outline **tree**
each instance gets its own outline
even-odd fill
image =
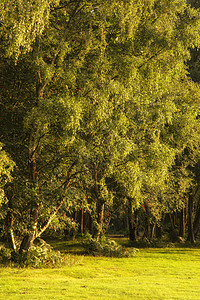
[[[97,238],[101,235],[103,228],[103,220],[115,200],[128,203],[129,216],[144,205],[151,211],[153,221],[157,220],[164,201],[162,196],[169,186],[167,180],[177,154],[185,149],[189,142],[184,134],[191,112],[184,112],[185,120],[180,118],[178,112],[195,92],[195,88],[186,77],[186,62],[189,56],[189,49],[197,45],[199,34],[196,28],[199,23],[199,15],[196,10],[188,7],[185,1],[131,1],[63,1],[44,2],[40,15],[37,7],[33,14],[33,9],[40,1],[24,4],[24,15],[17,18],[16,9],[20,9],[19,3],[13,6],[2,6],[6,16],[9,7],[12,12],[9,18],[2,17],[1,35],[3,39],[1,75],[4,79],[4,87],[1,91],[4,121],[2,139],[18,167],[11,187],[7,189],[13,226],[20,232],[21,241],[20,252],[28,251],[35,239],[46,230],[63,206],[66,211],[70,205],[79,206],[86,193],[92,206],[90,211],[97,226]],[[7,38],[9,26],[14,26],[13,37],[10,44]],[[176,135],[180,126],[182,130],[179,140],[172,137],[174,126]],[[20,27],[27,31],[26,35],[19,33]],[[112,180],[118,186],[113,189]]]
[[[17,120],[18,128],[12,127],[10,132],[5,129],[12,124],[5,123],[4,138],[8,148],[15,156],[21,171],[16,175],[15,187],[17,191],[18,201],[14,201],[13,208],[15,222],[25,221],[20,228],[22,234],[27,232],[20,246],[21,252],[28,250],[36,237],[40,236],[50,223],[55,214],[60,208],[66,198],[66,188],[81,170],[81,165],[75,169],[80,153],[75,149],[80,149],[83,143],[76,138],[76,132],[79,127],[83,102],[90,91],[92,79],[83,75],[91,59],[94,69],[91,75],[95,76],[103,64],[102,57],[105,43],[104,39],[103,24],[106,20],[102,16],[113,10],[106,4],[95,12],[93,10],[93,1],[88,1],[84,6],[80,1],[76,3],[63,3],[61,7],[52,7],[49,19],[49,26],[42,35],[35,38],[35,42],[32,46],[32,52],[18,58],[17,64],[11,59],[5,60],[2,69],[2,76],[6,73],[10,76],[13,70],[17,70],[12,81],[5,80],[11,90],[12,108],[8,107],[6,91],[3,91],[4,101],[4,116],[8,115],[8,110]],[[10,143],[13,130],[17,141],[15,145]],[[14,92],[17,84],[18,93],[17,98]],[[19,103],[19,96],[26,95]],[[26,169],[27,161],[30,168]],[[54,209],[50,209],[50,202]],[[82,88],[85,94],[80,93]],[[28,92],[24,91],[28,86]],[[55,115],[52,119],[52,111]],[[20,157],[16,154],[20,152]],[[6,26],[4,32],[6,35]]]

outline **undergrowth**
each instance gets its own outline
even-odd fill
[[[99,241],[88,234],[83,244],[83,245],[86,250],[86,254],[96,256],[116,257],[131,257],[135,255],[138,250],[139,249],[133,248],[125,248],[120,245],[115,241],[107,238],[104,236],[99,239]]]
[[[30,250],[28,252],[24,252],[21,256],[18,252],[15,252],[11,249],[4,247],[6,246],[1,246],[0,251],[0,264],[3,265],[21,267],[26,267],[41,268],[45,267],[49,268],[56,267],[60,267],[64,265],[71,265],[75,263],[76,259],[70,255],[68,254],[63,254],[59,251],[55,251],[52,246],[51,246],[43,240],[39,240],[37,244],[32,246]]]

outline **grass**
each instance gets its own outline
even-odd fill
[[[105,299],[145,299],[160,300],[164,299],[168,300],[173,299],[187,300],[192,299],[200,299],[200,249],[178,248],[148,249],[147,248],[139,251],[135,257],[129,258],[112,258],[94,257],[79,255],[72,255],[70,260],[73,264],[57,269],[21,269],[6,267],[0,269],[0,299],[5,300],[28,299],[32,300],[37,299]],[[65,251],[71,251],[75,248],[76,253],[81,253],[81,246],[76,241],[70,242],[65,242],[61,241],[54,244],[55,248]]]
[[[61,239],[50,239],[46,241],[54,248],[54,249],[64,253],[69,253],[79,255],[84,255],[85,250],[82,244],[83,240],[82,238],[79,238],[75,240],[66,240],[68,241]]]

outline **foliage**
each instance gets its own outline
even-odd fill
[[[49,1],[43,1],[45,0],[23,2],[19,0],[16,1],[11,0],[7,1],[1,1],[0,8],[0,19],[1,23],[0,34],[2,40],[4,40],[5,54],[7,57],[12,55],[17,59],[21,53],[25,53],[31,50],[32,44],[37,37],[41,35],[47,25],[48,24],[51,6],[57,5],[60,2],[55,0]]]
[[[7,153],[3,150],[3,146],[1,142],[0,144],[0,204],[1,206],[2,202],[6,200],[4,190],[4,186],[12,179],[11,174],[15,165],[15,164],[11,159]]]
[[[12,250],[3,246],[1,246],[0,251],[0,264],[6,265],[10,263],[11,259],[11,252]]]
[[[86,249],[86,250],[89,255],[98,256],[117,257],[131,257],[135,255],[138,250],[139,249],[132,248],[130,249],[126,248],[124,249],[123,247],[113,240],[111,240],[105,237],[100,238],[100,240],[98,241],[94,238],[90,237],[92,236],[88,234],[86,237],[86,240],[83,245]]]
[[[53,267],[59,267],[67,264],[71,264],[72,260],[69,255],[67,256],[62,254],[58,251],[56,251],[47,243],[43,240],[38,240],[36,244],[37,245],[32,246],[28,252],[26,254],[25,252],[20,255],[17,253],[13,253],[15,252],[11,249],[3,246],[0,248],[0,263],[3,265],[7,265],[9,264],[14,266],[27,267],[41,268],[44,267],[48,268]]]
[[[36,238],[41,236],[50,225],[53,229],[60,230],[72,224],[76,224],[76,220],[68,220],[81,211],[90,218],[92,231],[100,237],[110,220],[110,214],[118,207],[122,207],[129,212],[129,224],[133,223],[133,215],[140,211],[139,217],[145,212],[144,222],[153,226],[161,221],[164,214],[182,209],[185,205],[184,198],[195,186],[194,170],[188,167],[197,164],[199,157],[198,150],[200,138],[198,115],[199,111],[199,87],[188,77],[187,62],[190,57],[190,49],[198,47],[200,39],[199,30],[200,18],[198,10],[189,6],[185,0],[170,1],[129,1],[108,0],[103,2],[91,0],[84,1],[52,0],[42,0],[23,2],[10,0],[1,2],[0,33],[2,43],[0,47],[2,87],[0,91],[2,114],[2,130],[1,139],[17,167],[13,175],[14,180],[6,186],[7,203],[2,227],[14,229],[14,234],[21,237],[24,249],[28,250]],[[6,157],[3,151],[3,163],[7,163]],[[3,170],[8,170],[7,176],[10,169],[3,166]]]
[[[54,251],[52,247],[48,244],[46,242],[42,241],[41,245],[36,245],[32,246],[28,253],[26,253],[24,259],[22,256],[22,261],[21,265],[28,267],[40,268],[43,267],[58,267],[62,266],[65,262],[65,259],[63,255],[58,251]]]

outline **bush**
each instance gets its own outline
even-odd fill
[[[65,259],[63,255],[58,251],[54,251],[52,247],[44,241],[42,240],[41,239],[39,245],[33,245],[30,250],[26,253],[23,254],[20,261],[20,264],[24,266],[39,267],[56,267],[60,266],[65,263]]]
[[[90,255],[97,256],[116,257],[131,257],[135,255],[138,250],[138,249],[133,248],[129,249],[123,247],[113,240],[108,239],[104,237],[100,238],[99,242],[94,238],[91,237],[91,235],[86,235],[86,240],[83,245],[86,250],[86,253]]]
[[[59,251],[55,251],[50,245],[40,238],[31,248],[28,252],[23,251],[20,255],[18,251],[13,251],[13,249],[7,248],[4,245],[0,246],[0,264],[5,265],[11,265],[14,267],[29,267],[38,268],[45,267],[49,268],[55,267],[59,267],[63,265],[73,265],[77,263],[80,263],[80,259],[78,259],[68,254],[63,254]]]
[[[11,254],[12,250],[3,246],[0,248],[0,264],[6,264],[10,262],[11,260]]]

